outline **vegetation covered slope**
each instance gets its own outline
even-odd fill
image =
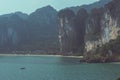
[[[57,11],[53,8],[51,6],[48,6],[38,9],[34,12],[29,15],[25,14],[21,12],[17,12],[9,14],[1,15],[0,18],[0,51],[2,52],[19,51],[32,51],[36,50],[47,51],[53,51],[58,49],[58,45],[57,40],[58,42],[57,34],[58,36],[57,19]]]

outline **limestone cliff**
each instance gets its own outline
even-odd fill
[[[65,10],[61,10],[58,14],[59,18],[58,16],[59,24],[59,38],[60,48],[62,52],[69,52],[76,53],[80,52],[78,53],[83,53],[84,49],[84,41],[85,29],[85,25],[88,14],[86,10],[84,9],[80,9],[77,14],[76,16],[73,11],[68,9],[63,9]]]
[[[80,52],[78,53],[94,51],[98,48],[101,47],[110,41],[113,40],[117,39],[117,38],[120,34],[120,4],[120,0],[114,0],[104,6],[103,8],[95,8],[90,11],[90,13],[88,13],[85,9],[81,9],[76,13],[78,14],[74,14],[74,12],[70,10],[66,9],[60,11],[58,15],[59,27],[59,38],[60,46],[62,51],[71,52]]]
[[[57,33],[58,35],[57,20],[57,12],[53,7],[49,6],[45,6],[45,7],[37,9],[37,10],[29,15],[26,14],[21,12],[17,12],[8,14],[0,15],[0,52],[20,51],[31,51],[42,50],[47,52],[49,51],[53,51],[57,50],[58,46],[57,44],[58,40]]]
[[[90,18],[90,20],[86,26],[86,50],[89,51],[97,48],[98,47],[99,47],[105,44],[106,43],[107,43],[111,40],[112,40],[116,39],[119,35],[120,31],[119,18],[120,20],[119,15],[120,11],[119,7],[120,7],[119,5],[120,1],[118,0],[113,0],[113,1],[106,5],[105,6],[103,9],[99,10],[98,9],[98,13],[95,13],[95,14],[93,13],[91,14],[94,14],[94,16],[94,17]],[[99,18],[95,17],[96,16],[97,14]],[[101,10],[102,13],[100,13]],[[90,39],[88,38],[89,36],[90,38]]]
[[[72,48],[74,40],[75,34],[77,34],[73,32],[75,32],[74,29],[73,21],[75,16],[74,12],[68,9],[66,10],[61,10],[58,15],[59,17],[58,16],[59,24],[59,39],[60,47],[60,51],[65,51],[70,52]]]

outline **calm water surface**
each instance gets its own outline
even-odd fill
[[[97,64],[91,63],[93,64],[83,63],[78,63],[79,59],[58,57],[41,56],[35,57],[29,56],[1,56],[0,59],[0,80],[114,80],[119,77],[120,77],[120,64],[116,63]],[[23,67],[26,69],[19,69]]]

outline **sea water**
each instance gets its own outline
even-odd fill
[[[71,58],[63,57],[45,56],[0,56],[0,80],[114,80],[119,77],[120,77],[120,64],[118,63],[79,63],[79,58]]]

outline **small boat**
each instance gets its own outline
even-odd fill
[[[22,70],[27,69],[24,67],[19,68]]]

